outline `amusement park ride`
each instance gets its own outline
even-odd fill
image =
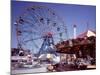
[[[79,70],[85,66],[85,69],[88,69],[86,68],[88,65],[93,65],[94,67],[92,68],[95,68],[95,47],[96,35],[94,34],[90,31],[86,32],[85,39],[84,37],[80,38],[81,37],[77,38],[76,35],[76,25],[73,26],[74,30],[73,29],[74,37],[73,39],[69,39],[68,36],[67,25],[65,25],[63,19],[53,10],[47,7],[43,6],[33,6],[26,9],[23,14],[22,14],[18,17],[17,18],[14,24],[16,28],[17,48],[16,50],[12,49],[12,53],[11,62],[13,70],[17,68],[22,68],[26,66],[31,67],[33,70],[30,72],[28,73],[33,73],[35,71],[34,73],[38,72],[41,72],[38,70],[34,71],[38,68],[36,67],[42,68],[46,68],[43,72],[47,72],[47,65],[49,64],[50,66],[49,65],[48,69],[55,69],[55,71],[66,71],[68,70],[68,65],[70,70]],[[14,70],[12,73],[16,74],[15,73]],[[24,71],[23,73],[27,72],[28,71]],[[16,54],[21,53],[18,55]],[[84,34],[80,35],[83,36],[83,35]],[[23,55],[27,54],[26,55],[26,56]],[[47,58],[46,59],[46,60],[43,59]],[[45,55],[46,57],[43,56]],[[62,64],[62,69],[61,67]],[[19,74],[19,69],[18,72]],[[64,66],[65,64],[65,68]],[[58,68],[58,70],[56,69]],[[44,69],[40,69],[42,70]],[[91,63],[92,61],[92,64]],[[17,64],[17,67],[16,66]],[[58,67],[57,66],[58,64]]]
[[[62,41],[63,40],[67,40],[68,38],[67,32],[67,28],[64,23],[61,17],[58,16],[56,12],[55,14],[55,11],[49,8],[42,6],[33,6],[29,8],[27,8],[27,10],[20,16],[19,16],[14,24],[16,27],[16,31],[18,46],[19,49],[27,50],[31,50],[34,55],[34,53],[38,54],[39,57],[41,54],[50,53],[55,53],[56,49],[54,46],[56,46],[54,45]]]

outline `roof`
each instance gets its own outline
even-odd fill
[[[94,36],[95,38],[96,36],[96,32],[91,30],[87,30],[87,31],[78,35],[77,38],[81,38]]]

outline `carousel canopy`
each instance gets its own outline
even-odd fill
[[[77,38],[81,38],[94,36],[95,37],[96,37],[96,33],[94,31],[90,30],[89,30],[85,32],[80,34],[80,35],[77,36]]]

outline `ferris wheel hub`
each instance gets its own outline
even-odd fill
[[[44,36],[44,38],[47,37],[49,38],[52,37],[53,34],[51,32],[47,32]]]

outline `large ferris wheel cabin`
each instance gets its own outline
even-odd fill
[[[56,72],[71,71],[88,70],[92,70],[96,69],[96,6],[85,5],[67,4],[53,3],[39,2],[17,1],[11,1],[11,74],[26,74],[43,73]]]

